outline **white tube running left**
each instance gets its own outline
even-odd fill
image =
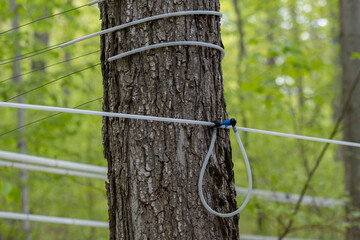
[[[94,179],[98,179],[107,180],[107,176],[99,174],[84,172],[68,170],[69,169],[56,168],[46,167],[34,165],[18,163],[11,162],[5,161],[0,161],[0,166],[28,170],[32,171],[36,171],[50,173],[62,175],[73,176],[90,178]]]
[[[0,212],[0,218],[19,220],[25,220],[29,219],[31,221],[62,224],[71,225],[87,226],[94,227],[109,228],[109,226],[108,222],[96,221],[87,220],[75,219],[67,218],[55,217],[36,215],[30,215],[18,213],[4,212]],[[277,238],[275,237],[268,237],[249,235],[241,235],[241,239],[262,240],[277,240]],[[283,240],[310,240],[308,239],[303,239],[287,238]]]
[[[145,120],[151,121],[168,122],[176,123],[189,124],[208,126],[214,126],[214,123],[203,121],[190,120],[173,118],[156,117],[152,116],[139,115],[119,113],[109,112],[104,112],[87,110],[67,108],[55,107],[36,105],[24,104],[14,103],[0,102],[0,107],[5,107],[16,108],[36,110],[45,111],[59,112],[68,113],[88,115],[101,116],[110,117],[114,117],[130,119]]]
[[[45,165],[55,167],[65,168],[85,171],[101,173],[106,174],[107,172],[107,168],[105,167],[79,163],[65,161],[46,158],[34,156],[23,154],[8,152],[4,151],[0,151],[0,158],[8,160],[17,161],[19,161],[25,163],[29,163]]]
[[[70,225],[88,226],[93,227],[97,227],[108,228],[109,226],[108,222],[97,221],[87,220],[68,218],[58,217],[44,216],[40,215],[24,214],[20,213],[4,212],[0,212],[0,218],[19,220],[26,220],[39,222],[54,223]]]

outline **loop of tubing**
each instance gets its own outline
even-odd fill
[[[250,166],[248,158],[240,137],[236,128],[237,127],[233,127],[233,130],[235,134],[244,159],[248,176],[248,192],[245,200],[241,206],[236,210],[230,213],[220,213],[212,209],[207,203],[204,197],[203,192],[203,186],[202,188],[203,179],[206,168],[214,147],[216,139],[217,132],[217,128],[215,126],[213,129],[213,133],[210,146],[206,156],[200,173],[198,185],[198,188],[201,201],[205,208],[212,214],[221,217],[232,217],[236,215],[242,211],[248,203],[251,196],[252,190],[252,175]]]
[[[175,46],[189,45],[192,46],[199,46],[213,48],[219,50],[222,54],[222,59],[224,58],[225,54],[225,52],[223,48],[219,46],[214,44],[196,41],[177,41],[173,42],[168,42],[150,45],[125,52],[114,56],[109,58],[108,59],[109,62],[131,55],[148,50],[164,47]]]

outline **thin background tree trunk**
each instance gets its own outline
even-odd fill
[[[354,52],[360,52],[360,1],[346,0],[340,0],[341,44],[341,56],[343,72],[342,75],[342,90],[343,102],[349,91],[349,89],[357,75],[360,69],[360,60],[350,60]],[[343,147],[343,156],[345,164],[345,174],[346,190],[350,200],[347,210],[349,223],[354,225],[347,229],[347,233],[346,240],[352,240],[359,239],[360,233],[359,223],[360,217],[354,217],[350,214],[356,211],[360,211],[360,148]],[[345,141],[360,142],[360,111],[359,107],[360,97],[360,85],[356,89],[348,111],[344,120],[343,128]]]
[[[107,187],[110,229],[110,239],[239,239],[238,226],[238,216],[231,218],[222,218],[216,217],[207,212],[200,201],[197,189],[199,172],[210,143],[211,129],[206,127],[120,119],[116,118],[103,118],[103,134],[104,156],[108,160],[109,180]],[[221,54],[216,50],[194,46],[164,48],[141,53],[111,63],[103,62],[102,67],[104,91],[103,111],[118,112],[209,121],[226,119],[226,112],[221,67]],[[101,37],[102,61],[119,53],[147,45],[163,42],[190,40],[208,42],[222,46],[220,35],[220,19],[215,16],[187,16],[154,21],[109,34]],[[219,1],[197,0],[192,1],[162,0],[151,1],[141,0],[109,0],[100,4],[102,25],[102,29],[154,15],[185,10],[219,10]],[[229,138],[229,131],[220,129],[215,150],[205,176],[204,185],[205,195],[208,202],[216,211],[229,212],[237,208]]]
[[[29,214],[29,196],[27,184],[28,174],[26,170],[20,170],[21,188],[21,208],[23,213]],[[25,154],[27,146],[26,141],[25,128],[21,128],[19,131],[18,149],[19,153]],[[14,13],[14,17],[12,21],[12,27],[15,28],[19,26],[19,15],[16,0],[10,0],[10,7],[13,13]],[[30,223],[28,220],[24,220],[23,223],[22,228],[26,235],[24,239],[29,240],[31,239],[31,232]],[[12,66],[13,72],[13,77],[21,75],[22,71],[20,61],[15,61]],[[19,108],[18,113],[18,126],[23,126],[25,123],[25,110]],[[14,42],[14,56],[16,57],[20,55],[21,53],[19,39]],[[20,86],[23,80],[22,76],[13,79],[15,83],[19,84],[19,89],[21,89]],[[25,103],[25,100],[22,96],[18,98],[18,103]],[[16,30],[14,31],[18,33],[20,31]]]

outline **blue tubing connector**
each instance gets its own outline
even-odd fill
[[[230,119],[229,118],[223,122],[219,122],[221,123],[215,121],[214,124],[215,122],[215,127],[225,126],[226,129],[229,125],[230,125],[234,127],[235,127],[236,123],[237,123],[235,119],[234,118]]]

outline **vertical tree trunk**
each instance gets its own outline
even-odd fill
[[[22,212],[29,215],[29,197],[27,183],[28,178],[28,174],[26,170],[20,170],[21,188],[21,204]],[[26,141],[25,128],[20,128],[19,132],[20,132],[18,143],[18,149],[19,153],[26,154]],[[12,21],[12,27],[15,28],[19,26],[19,18],[18,9],[17,5],[16,0],[10,0],[10,7],[12,11],[15,15]],[[23,223],[22,228],[26,235],[25,240],[31,240],[31,232],[30,223],[28,220],[24,220]],[[20,61],[15,61],[12,66],[13,77],[21,75],[22,71]],[[25,110],[19,108],[18,113],[18,126],[23,126],[25,123]],[[21,53],[19,40],[14,40],[14,57],[18,57]],[[20,85],[23,81],[22,76],[14,78],[14,82]],[[25,103],[25,100],[22,96],[18,98],[18,103]],[[18,34],[18,29],[14,31]],[[18,35],[16,39],[21,39]]]
[[[41,43],[41,47],[39,47],[39,49],[48,46],[49,40],[49,35],[47,32],[43,33],[34,32],[35,45],[35,49],[37,49],[38,43]],[[38,69],[40,68],[44,68],[46,64],[45,60],[32,60],[31,64],[32,70]],[[44,16],[44,17],[48,15],[48,11],[45,11]],[[44,72],[46,71],[41,71]]]
[[[112,118],[103,118],[103,135],[104,155],[108,161],[109,181],[107,188],[110,229],[110,239],[239,239],[238,226],[238,216],[231,218],[220,218],[209,214],[201,204],[197,189],[197,182],[201,166],[210,143],[211,130],[205,127]],[[216,50],[199,47],[178,46],[153,50],[130,56],[114,62],[103,62],[102,66],[104,93],[103,111],[108,111],[210,121],[227,118],[223,87],[220,53]],[[220,35],[220,18],[213,16],[187,16],[154,21],[102,36],[101,41],[102,61],[119,53],[147,45],[163,42],[191,40],[208,42],[222,46]],[[143,0],[109,0],[100,4],[102,24],[103,29],[150,16],[165,13],[186,10],[219,10],[219,1],[197,0],[192,1],[166,0],[147,1]],[[204,184],[207,200],[212,207],[221,212],[229,212],[237,209],[228,130],[220,130],[216,147],[205,176]]]
[[[239,49],[236,65],[237,75],[237,80],[240,88],[244,81],[244,77],[242,73],[246,71],[246,66],[242,66],[243,61],[246,55],[246,50],[244,36],[243,26],[242,13],[241,2],[238,0],[233,0],[233,3],[236,15],[236,21],[237,29],[239,37],[238,47]],[[241,106],[239,110],[239,111],[242,117],[242,121],[241,124],[244,128],[248,126],[248,122],[246,114],[246,113]],[[245,147],[249,146],[248,145],[248,133],[244,131],[244,138],[243,136]],[[242,95],[239,95],[240,101],[242,104],[244,101],[244,95],[240,94]]]
[[[343,72],[342,75],[342,100],[344,101],[350,89],[350,87],[360,69],[360,60],[351,60],[351,57],[354,52],[360,52],[360,1],[346,0],[340,0],[341,41],[341,56]],[[349,223],[354,224],[347,229],[347,240],[352,240],[359,239],[360,233],[359,223],[360,219],[359,216],[353,217],[351,213],[360,211],[360,190],[359,186],[360,180],[360,149],[356,148],[344,147],[343,154],[345,166],[346,190],[350,200],[347,210]],[[359,126],[360,112],[359,106],[360,98],[360,86],[357,86],[350,104],[349,109],[344,120],[343,128],[344,132],[344,140],[356,142],[360,142],[360,124]]]
[[[41,33],[36,31],[33,35],[34,39],[35,39],[34,44],[34,49],[41,49],[48,46],[49,42],[49,35],[46,31]],[[40,71],[36,74],[30,77],[30,80],[34,82],[44,82],[47,80],[46,71],[45,69]],[[31,68],[32,70],[41,69],[45,67],[47,62],[43,59],[33,59],[31,62]],[[44,17],[49,15],[49,11],[45,10],[43,14],[43,18]]]
[[[63,106],[65,107],[69,107],[69,103],[68,99],[70,98],[71,92],[70,88],[68,87],[68,83],[69,79],[64,79],[64,84],[62,88],[63,94],[65,96],[63,102]],[[69,52],[65,52],[65,61],[69,61],[66,64],[66,68],[69,69],[71,69],[71,64],[69,60],[71,59],[71,54]]]

